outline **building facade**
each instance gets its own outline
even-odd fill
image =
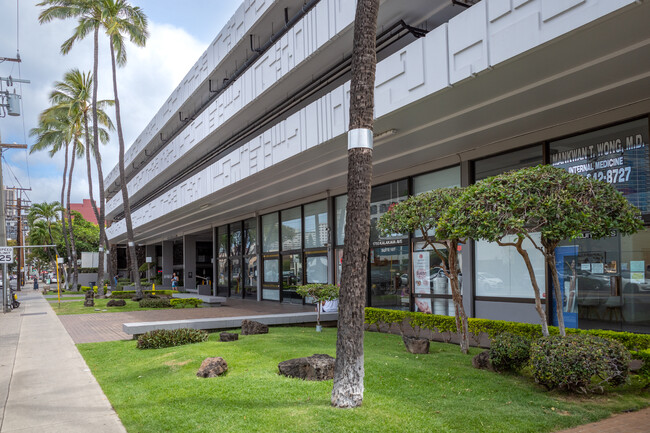
[[[417,232],[382,237],[375,228],[377,219],[394,204],[413,194],[441,187],[462,186],[508,170],[540,164],[550,164],[610,182],[641,210],[650,223],[649,185],[650,41],[650,2],[629,0],[486,0],[466,2],[445,0],[381,1],[377,33],[378,59],[375,89],[375,137],[367,300],[369,306],[451,314],[451,294],[435,255],[424,248]],[[294,288],[298,283],[339,282],[345,219],[350,63],[355,2],[335,0],[246,0],[126,153],[126,166],[136,241],[153,258],[168,285],[173,271],[180,275],[185,288],[209,282],[215,295],[300,303]],[[650,332],[650,232],[597,240],[585,235],[557,248],[567,325]],[[537,323],[528,273],[516,251],[484,242],[471,241],[461,247],[464,301],[470,316]],[[106,176],[107,216],[114,221],[107,233],[113,243],[127,243],[117,167]],[[543,257],[532,255],[537,278],[552,303]]]

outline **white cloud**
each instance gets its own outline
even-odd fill
[[[117,69],[117,78],[125,143],[128,148],[148,123],[206,48],[206,44],[198,41],[183,29],[166,24],[159,24],[150,21],[148,45],[142,49],[129,43],[127,47],[128,62],[126,67]],[[0,118],[0,129],[3,141],[33,142],[29,137],[23,138],[23,121],[26,135],[37,123],[39,113],[49,105],[48,96],[54,82],[62,79],[65,72],[74,67],[84,71],[92,71],[92,35],[74,47],[67,56],[59,54],[60,44],[73,33],[74,21],[57,21],[42,25],[38,24],[37,19],[40,9],[33,4],[21,4],[20,17],[20,53],[23,61],[20,67],[22,78],[31,80],[31,84],[22,85],[24,108],[23,116],[15,118]],[[52,158],[45,152],[39,152],[29,155],[29,169],[26,165],[24,151],[12,150],[4,155],[25,188],[31,184],[32,190],[29,194],[33,202],[59,200],[64,159],[61,154]],[[100,35],[99,99],[113,99],[113,94],[110,56],[105,35]],[[6,8],[0,19],[0,28],[6,29],[5,34],[15,36],[0,38],[0,56],[15,57],[16,48],[15,27],[15,6]],[[76,162],[72,196],[73,203],[88,197],[87,177],[84,158]],[[102,148],[103,168],[105,176],[118,162],[118,146],[117,135],[113,133],[112,142]],[[0,64],[0,76],[18,76],[18,64],[5,62]],[[108,111],[114,120],[114,111],[110,107]],[[97,179],[93,182],[97,193]]]

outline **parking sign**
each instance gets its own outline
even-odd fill
[[[0,247],[0,264],[9,264],[13,262],[13,248],[11,247]]]

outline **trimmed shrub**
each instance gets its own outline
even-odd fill
[[[530,358],[530,353],[531,341],[525,337],[508,333],[503,333],[496,336],[491,342],[489,353],[490,360],[497,371],[517,371],[526,365]]]
[[[170,301],[170,305],[174,308],[192,308],[192,307],[196,308],[200,306],[203,302],[202,300],[195,298],[171,298]]]
[[[137,348],[142,349],[152,349],[176,346],[187,344],[203,342],[208,339],[208,333],[205,331],[186,328],[180,328],[182,329],[168,330],[157,330],[148,332],[138,337],[137,344]]]
[[[592,379],[597,378],[601,379],[600,385],[607,383],[613,386],[620,385],[626,381],[628,374],[629,353],[620,343],[591,335],[579,334],[564,337],[554,336],[540,338],[531,345],[531,359],[532,373],[535,380],[549,390],[556,388],[573,392],[581,392],[585,393],[591,390]]]
[[[650,349],[632,352],[632,358],[642,360],[643,364],[641,368],[638,372],[640,376],[649,381],[650,381]]]
[[[139,301],[139,308],[169,308],[171,307],[169,298],[145,298]]]
[[[117,299],[128,299],[132,298],[135,294],[135,290],[131,290],[123,291],[116,290],[111,292],[110,298]],[[156,290],[154,295],[161,296],[171,296],[174,292],[171,290]],[[143,294],[153,294],[153,290],[143,290]]]

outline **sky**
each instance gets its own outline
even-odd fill
[[[149,20],[149,38],[144,49],[127,44],[127,65],[117,70],[118,86],[125,143],[129,147],[241,4],[241,0],[131,0],[131,4],[142,8]],[[41,8],[35,5],[41,0],[0,0],[0,57],[15,58],[18,50],[22,63],[0,62],[0,76],[31,80],[30,84],[14,83],[13,87],[8,87],[6,81],[1,81],[0,91],[8,90],[22,95],[22,116],[0,117],[0,142],[26,144],[30,147],[35,142],[28,132],[37,126],[39,114],[50,105],[48,97],[56,81],[61,81],[66,72],[74,68],[92,73],[92,35],[75,46],[67,56],[60,54],[60,44],[71,36],[76,24],[74,20],[58,21],[40,25],[38,19]],[[63,152],[51,157],[46,150],[29,154],[29,150],[12,149],[3,151],[3,184],[9,187],[32,188],[24,193],[32,203],[59,201],[64,163]],[[105,36],[100,35],[98,99],[113,99],[109,48]],[[89,196],[85,159],[77,159],[70,202],[80,203]],[[118,148],[117,135],[113,134],[110,142],[101,148],[104,174],[108,174],[118,162]],[[96,200],[98,191],[95,170],[93,171]],[[114,121],[114,109],[108,108],[109,114]]]

